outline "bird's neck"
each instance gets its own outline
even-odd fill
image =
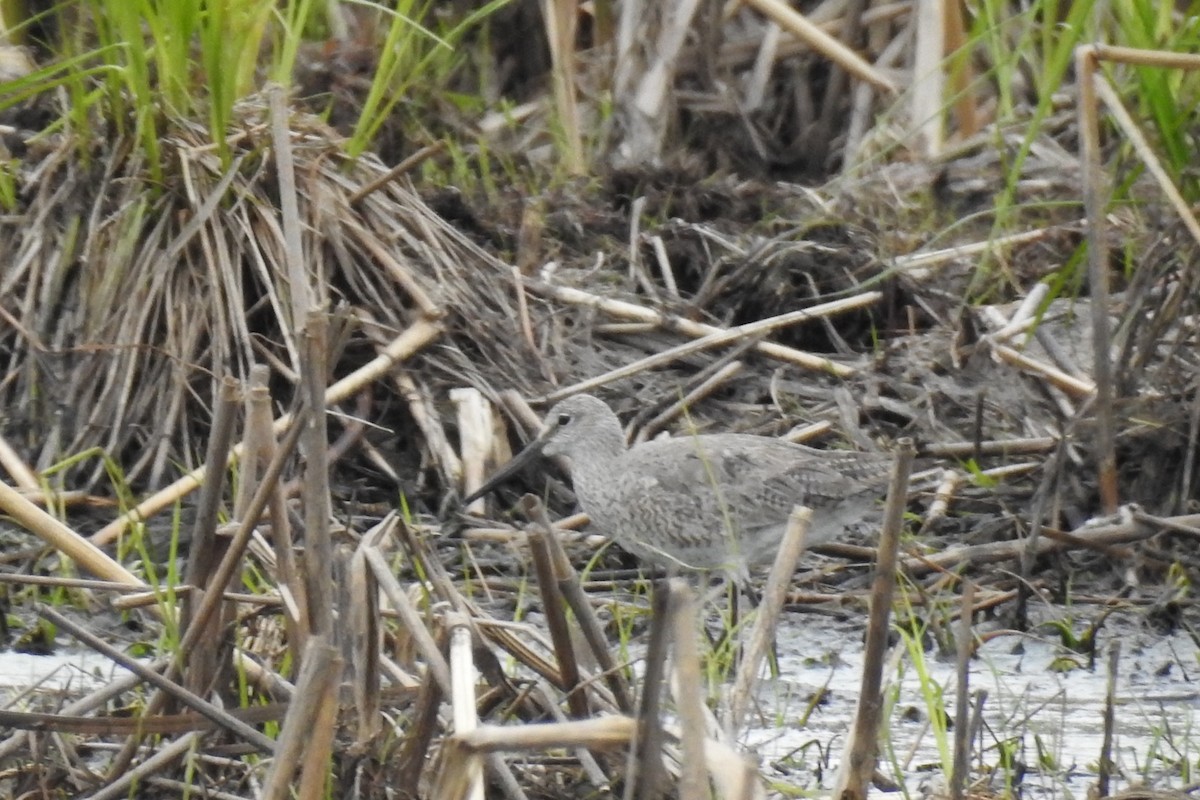
[[[621,457],[626,451],[624,436],[620,428],[615,426],[614,429],[604,431],[604,435],[592,438],[586,444],[573,448],[569,455],[571,463],[571,475],[577,494],[583,493],[588,494],[591,487],[598,487],[609,483],[615,479]]]

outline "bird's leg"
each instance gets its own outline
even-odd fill
[[[724,592],[725,586],[720,580],[714,583],[712,574],[707,572],[700,572],[696,574],[701,585],[699,595],[700,600],[698,606],[701,610],[702,627],[709,644],[709,654],[718,653],[723,647],[727,646],[729,631],[726,603],[717,601]],[[715,608],[719,622],[719,629],[714,629],[708,624],[712,617],[709,610]]]
[[[740,626],[741,620],[740,605],[743,594],[739,582],[726,578],[723,579],[727,588],[726,592],[729,611],[729,625],[730,635],[736,636],[736,643],[733,649],[733,658],[730,673],[736,675],[741,663],[743,655],[742,646],[742,638],[740,634]]]
[[[716,632],[705,625],[705,632],[709,642],[711,655],[715,656],[732,650],[734,655],[731,667],[736,668],[739,648],[736,644],[740,622],[740,615],[738,611],[738,592],[736,582],[728,580],[727,576],[703,572],[702,580],[709,584],[703,595],[702,607],[706,609],[711,605],[716,611],[720,626]],[[718,602],[718,598],[723,596],[722,602]]]

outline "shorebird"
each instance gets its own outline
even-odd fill
[[[820,450],[770,437],[730,433],[691,435],[650,441],[628,448],[618,417],[602,400],[584,393],[557,403],[547,415],[543,433],[464,502],[483,496],[539,454],[567,457],[575,493],[594,526],[639,558],[674,570],[723,570],[740,582],[752,568],[772,563],[794,505],[809,505],[814,515],[806,539],[808,546],[828,542],[868,515],[886,487],[893,458],[881,454]]]

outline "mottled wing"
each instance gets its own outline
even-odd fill
[[[654,477],[629,495],[628,502],[649,509],[660,503],[659,515],[669,514],[681,522],[679,544],[699,551],[719,537],[726,548],[730,529],[738,535],[741,549],[752,564],[773,552],[792,507],[798,504],[810,506],[815,512],[809,543],[828,541],[871,506],[886,484],[892,458],[876,454],[819,450],[765,437],[731,434],[685,437],[646,444],[629,454],[629,471]]]

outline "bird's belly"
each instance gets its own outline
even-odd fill
[[[618,515],[588,512],[594,526],[637,557],[664,567],[703,570],[721,569],[740,574],[750,567],[772,564],[786,529],[786,519],[778,523],[742,528],[734,518],[725,524],[717,520],[705,520],[701,525],[694,522],[655,524],[648,519],[636,528]],[[841,536],[849,526],[862,522],[872,509],[860,502],[851,501],[815,510],[805,541],[808,547],[824,544]]]

